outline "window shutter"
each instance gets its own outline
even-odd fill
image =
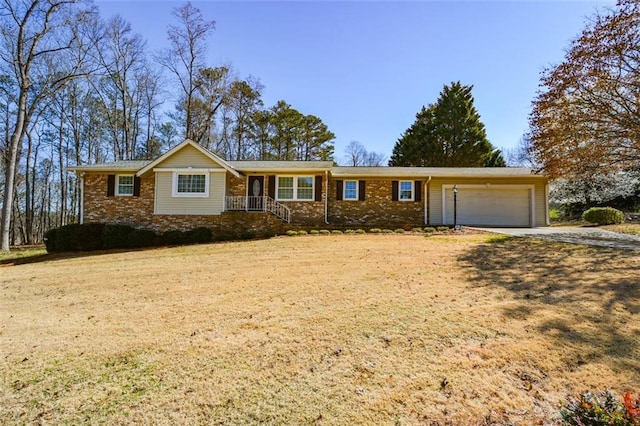
[[[343,200],[343,180],[337,180],[336,183],[336,200],[341,201],[339,200]]]
[[[133,192],[133,196],[139,197],[140,195],[141,180],[138,176],[134,176],[134,183]]]
[[[273,199],[275,199],[276,176],[272,175],[268,177],[268,196]]]
[[[396,180],[392,181],[392,192],[391,197],[392,201],[398,201],[398,182],[399,181]]]
[[[108,175],[107,184],[107,196],[114,196],[115,194],[115,180],[116,176],[114,175]]]
[[[358,183],[359,188],[358,200],[360,201],[364,201],[365,199],[365,182],[364,180],[360,180]]]
[[[421,187],[422,182],[420,181],[415,181],[414,184],[414,198],[415,202],[421,202],[422,196],[422,185]]]
[[[320,175],[315,177],[315,201],[321,201],[322,199],[322,185],[323,177]]]

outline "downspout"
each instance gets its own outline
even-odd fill
[[[325,224],[329,224],[328,217],[328,199],[329,183],[329,179],[328,172],[329,171],[325,170],[325,192],[324,190],[325,205],[324,220]]]
[[[427,181],[426,182],[424,191],[425,191],[424,197],[425,203],[425,224],[428,225],[430,224],[429,211],[429,185],[432,178],[433,177],[429,176]]]
[[[80,172],[80,201],[79,210],[80,208],[79,215],[79,223],[82,224],[84,223],[84,172]]]

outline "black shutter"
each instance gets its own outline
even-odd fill
[[[421,181],[415,181],[414,184],[414,198],[415,202],[420,202],[422,199],[422,190]]]
[[[315,201],[321,201],[322,199],[322,185],[323,177],[320,175],[315,177]]]
[[[393,182],[392,180],[392,189],[391,200],[394,201],[398,201],[398,181],[394,180]]]
[[[115,194],[115,175],[108,175],[107,184],[107,196],[114,196]]]
[[[343,200],[343,180],[337,180],[336,183],[336,200],[341,201],[339,200]]]
[[[275,199],[276,176],[272,175],[268,177],[268,196],[273,199]]]
[[[140,196],[141,179],[137,176],[134,176],[134,183],[133,192],[133,196],[138,197]]]
[[[360,201],[364,201],[365,199],[365,182],[364,180],[360,180],[358,183],[359,188],[358,200]]]

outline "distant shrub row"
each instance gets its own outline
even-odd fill
[[[96,223],[89,224],[71,224],[50,230],[44,235],[47,252],[84,251],[90,251],[107,249],[139,248],[156,246],[206,243],[216,241],[243,240],[253,239],[259,237],[270,237],[276,235],[272,233],[264,233],[260,235],[253,231],[245,231],[240,233],[224,232],[213,233],[211,229],[206,227],[200,227],[185,231],[169,231],[159,234],[151,230],[137,229],[127,225],[112,225]]]
[[[611,207],[594,207],[585,211],[582,215],[583,220],[592,223],[599,225],[603,225],[620,224],[624,222],[624,215],[621,211]]]
[[[330,230],[323,229],[319,230],[311,230],[307,232],[306,230],[290,230],[285,233],[290,236],[303,235],[318,235],[341,234],[366,234],[367,232],[363,229],[348,229],[344,231],[340,230]],[[437,226],[439,227],[412,228],[410,232],[415,233],[423,233],[427,234],[440,233],[447,233],[452,232],[452,228],[445,226]],[[394,229],[396,230],[376,228],[370,228],[368,233],[375,234],[388,234],[395,233],[400,234],[408,232],[401,228]]]

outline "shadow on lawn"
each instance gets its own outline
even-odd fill
[[[513,293],[516,305],[512,304],[502,312],[508,318],[528,321],[541,333],[557,340],[558,344],[570,344],[575,347],[575,360],[567,360],[569,365],[577,365],[607,356],[615,358],[617,367],[636,369],[639,365],[634,359],[637,355],[640,333],[625,329],[625,323],[638,321],[640,314],[640,284],[638,278],[640,263],[637,252],[604,248],[588,247],[583,245],[556,243],[526,238],[512,238],[476,246],[457,259],[471,271],[471,285],[475,287],[486,286],[498,286]],[[536,316],[537,311],[547,309],[546,316]],[[556,307],[550,317],[548,311],[549,306]]]
[[[13,266],[38,263],[51,261],[55,261],[95,256],[119,253],[157,249],[159,247],[150,247],[152,248],[129,249],[118,249],[94,251],[74,252],[46,253],[0,259],[0,266]]]

